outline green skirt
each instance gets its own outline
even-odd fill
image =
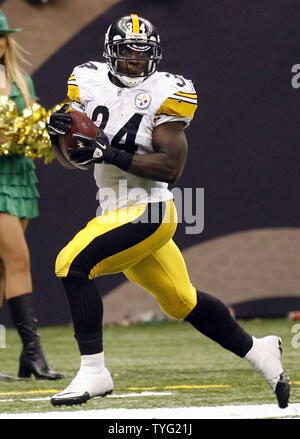
[[[12,156],[10,157],[0,157],[0,212],[5,212],[20,218],[30,219],[39,216],[38,202],[39,194],[36,185],[38,181],[35,170],[35,165],[32,159],[22,156]]]

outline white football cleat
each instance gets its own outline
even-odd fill
[[[113,379],[109,371],[104,364],[104,356],[102,352],[101,354],[87,355],[81,357],[81,365],[77,374],[70,384],[62,391],[54,395],[51,399],[51,404],[54,406],[69,405],[76,405],[84,403],[90,399],[97,396],[103,397],[111,393],[114,389]]]
[[[253,346],[247,354],[245,358],[267,381],[275,394],[280,408],[284,408],[288,406],[290,391],[290,385],[288,377],[284,374],[281,358],[282,352],[281,343],[281,339],[277,336],[272,335],[261,338],[257,338],[253,337]]]

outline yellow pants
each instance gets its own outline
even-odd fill
[[[190,282],[182,254],[172,239],[176,229],[177,223],[176,209],[173,200],[159,203],[142,204],[110,212],[95,218],[88,223],[85,228],[78,233],[59,254],[56,261],[55,273],[59,277],[77,277],[93,279],[99,276],[116,273],[123,272],[130,281],[136,284],[155,297],[163,311],[168,315],[177,319],[184,319],[192,310],[195,306],[197,301],[196,290]]]

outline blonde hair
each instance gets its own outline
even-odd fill
[[[22,54],[23,53],[29,54],[9,35],[7,34],[4,36],[6,37],[7,45],[3,59],[3,64],[5,68],[8,80],[12,82],[13,79],[20,90],[22,96],[26,107],[32,105],[33,99],[30,94],[29,90],[28,85],[24,76],[25,72],[21,69],[19,65],[19,61],[22,61],[24,63],[29,64],[25,59]]]

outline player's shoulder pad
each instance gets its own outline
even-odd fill
[[[171,90],[177,90],[188,93],[195,94],[196,94],[195,88],[193,83],[192,80],[186,78],[182,75],[173,74],[168,72],[163,72],[164,77],[166,83],[170,89]]]
[[[88,81],[90,81],[94,74],[99,72],[104,68],[105,64],[95,61],[89,61],[75,67],[72,72],[68,79],[68,98],[73,102],[81,104],[79,91],[80,87]]]
[[[101,69],[104,64],[105,66],[105,63],[101,63],[97,61],[88,61],[80,65],[76,66],[74,70],[76,69],[77,71],[81,70],[85,70],[85,72],[94,72]]]
[[[181,75],[175,75],[167,72],[163,72],[161,78],[163,81],[167,95],[160,107],[157,114],[163,114],[169,116],[182,117],[192,119],[197,108],[197,94],[193,82],[189,79],[186,78]]]
[[[91,76],[95,73],[101,71],[105,68],[105,64],[95,61],[89,61],[87,62],[82,64],[75,67],[74,68],[69,78],[69,80],[73,81],[77,79],[86,77],[87,76]]]

